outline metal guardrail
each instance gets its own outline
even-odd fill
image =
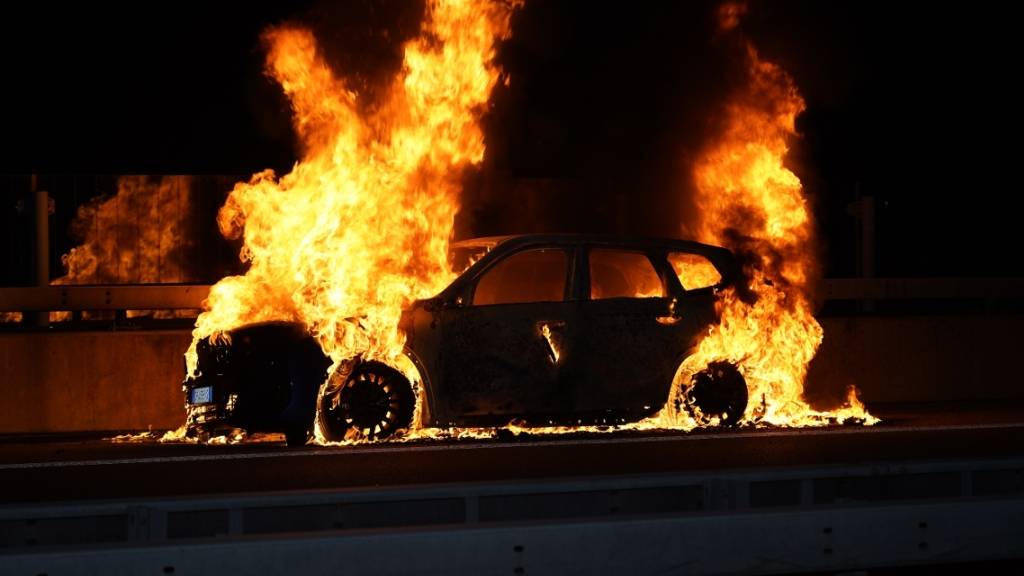
[[[24,312],[47,311],[136,310],[157,309],[169,310],[184,309],[201,309],[209,291],[210,285],[119,285],[97,286],[76,285],[72,286],[28,287],[0,287],[0,311],[17,311]]]
[[[35,287],[0,287],[0,312],[82,311],[87,310],[201,309],[211,286],[198,284],[176,285],[87,285]],[[820,286],[825,300],[892,300],[925,299],[1024,299],[1024,278],[880,278],[874,279],[841,278],[824,280]]]

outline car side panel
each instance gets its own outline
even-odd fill
[[[710,300],[699,298],[686,299],[682,306],[677,302],[670,311],[671,300],[664,298],[635,299],[620,298],[614,299],[582,302],[580,328],[564,377],[574,390],[576,411],[594,415],[604,412],[635,418],[658,411],[667,399],[671,380],[682,359],[706,323],[701,308],[711,304]]]
[[[553,302],[452,308],[442,312],[443,339],[439,351],[441,377],[435,388],[444,414],[451,422],[462,425],[501,425],[513,418],[546,418],[548,414],[571,412],[570,398],[558,385],[558,364],[548,338],[543,334],[543,326],[548,325],[556,330],[574,320],[575,303]]]

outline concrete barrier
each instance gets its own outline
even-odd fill
[[[38,433],[79,431],[177,428],[183,421],[182,355],[191,338],[188,330],[162,331],[0,333],[0,433]],[[808,377],[807,397],[822,408],[839,401],[849,383],[857,385],[865,402],[913,402],[1011,399],[1024,400],[1024,376],[1016,369],[1024,315],[993,316],[885,317],[824,318],[825,339]]]
[[[190,332],[182,330],[155,331],[0,333],[0,433],[36,433],[101,430],[166,429],[179,427],[184,418],[181,384],[184,367],[183,354],[191,339]]]
[[[1021,330],[1024,325],[1024,315],[960,315],[954,316],[863,317],[829,318],[821,320],[826,334],[817,356],[811,365],[805,392],[809,400],[824,406],[831,404],[844,392],[847,385],[857,385],[865,402],[937,402],[1015,399],[1024,401],[1024,377],[1016,365],[1021,349]]]

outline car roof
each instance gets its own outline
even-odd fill
[[[729,282],[741,272],[733,253],[726,248],[685,240],[636,237],[601,234],[557,233],[535,233],[512,235],[483,237],[468,239],[450,244],[451,249],[470,248],[487,248],[487,255],[475,262],[439,294],[435,298],[446,298],[458,292],[470,278],[474,278],[487,268],[495,258],[503,258],[509,253],[539,245],[592,246],[600,246],[657,252],[683,252],[697,254],[708,258],[722,275],[722,282]]]
[[[506,235],[502,236],[497,236],[479,237],[457,241],[450,244],[450,248],[456,249],[463,248],[473,248],[482,247],[491,248],[507,240],[518,237],[517,235]],[[529,236],[527,235],[518,235],[521,236]]]
[[[698,252],[725,250],[722,248],[689,240],[603,234],[569,233],[529,233],[525,234],[479,237],[459,241],[451,244],[451,248],[475,248],[479,247],[492,249],[500,244],[510,244],[519,245],[540,243],[565,244],[582,244],[672,249]]]

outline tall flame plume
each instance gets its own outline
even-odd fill
[[[745,264],[746,286],[725,292],[717,305],[722,320],[701,341],[695,354],[687,359],[680,371],[680,379],[719,359],[736,364],[747,382],[750,400],[743,420],[790,426],[812,425],[855,418],[868,423],[876,422],[859,401],[853,388],[849,389],[845,407],[831,411],[816,411],[802,398],[807,369],[823,338],[823,329],[814,317],[811,301],[812,282],[818,275],[812,215],[798,177],[784,165],[790,142],[796,137],[795,119],[806,107],[791,77],[779,65],[763,60],[750,43],[745,44],[747,81],[726,104],[719,136],[708,144],[694,166],[693,176],[700,219],[697,230],[700,241],[726,246],[738,253]],[[734,31],[745,9],[744,5],[728,3],[719,11],[722,32]]]
[[[397,327],[402,308],[416,299],[434,295],[453,278],[446,255],[458,205],[460,171],[483,160],[484,142],[479,120],[500,73],[493,63],[495,43],[509,35],[512,5],[461,0],[431,0],[427,6],[420,36],[405,45],[403,66],[372,110],[361,109],[349,84],[328,67],[311,32],[299,27],[277,27],[266,32],[267,73],[279,83],[291,102],[296,129],[305,151],[290,172],[279,178],[269,169],[234,187],[217,218],[223,235],[244,240],[241,256],[250,266],[244,275],[224,278],[211,289],[207,310],[198,319],[186,358],[190,375],[195,375],[197,342],[247,323],[277,320],[302,322],[336,364],[357,355],[397,363],[405,338]]]

